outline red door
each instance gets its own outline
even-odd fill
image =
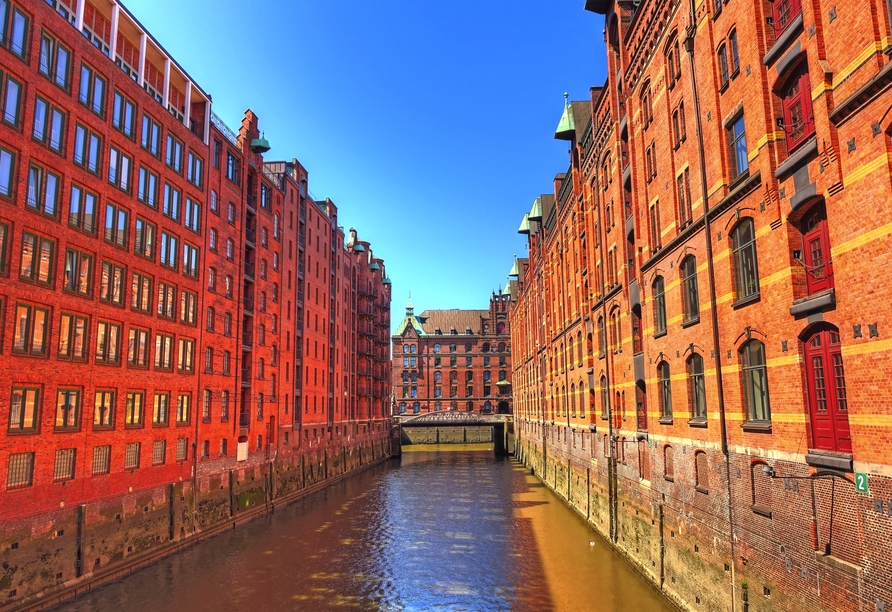
[[[847,401],[844,372],[839,334],[836,329],[816,331],[806,342],[806,363],[808,378],[809,405],[815,448],[851,454],[852,448],[848,418]]]
[[[802,220],[802,226],[804,253],[803,257],[806,268],[807,287],[809,295],[833,287],[833,278],[832,263],[830,259],[830,252],[829,235],[827,225],[826,213],[823,205],[818,205]]]

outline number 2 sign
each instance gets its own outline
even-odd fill
[[[858,492],[866,494],[869,493],[868,486],[868,479],[866,473],[859,473],[855,472],[855,481],[856,489]]]

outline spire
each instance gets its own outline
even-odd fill
[[[558,126],[555,133],[554,138],[560,140],[571,140],[575,134],[575,122],[569,99],[568,93],[564,92],[565,107]]]
[[[406,306],[406,314],[411,316],[414,312],[414,307],[412,303],[411,296],[411,292],[409,292],[409,294]]]

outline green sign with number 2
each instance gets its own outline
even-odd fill
[[[856,490],[861,493],[869,494],[868,485],[868,479],[866,473],[855,473],[855,478]]]

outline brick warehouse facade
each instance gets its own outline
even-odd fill
[[[491,295],[489,310],[426,310],[416,317],[411,299],[407,303],[404,317],[392,336],[392,415],[401,416],[449,411],[481,414],[512,414],[510,324],[508,316],[512,294],[500,291]]]
[[[529,235],[529,259],[521,260],[511,320],[519,456],[674,602],[690,610],[892,610],[892,481],[889,325],[890,290],[873,278],[890,250],[892,118],[890,8],[880,0],[858,2],[718,0],[587,0],[586,9],[604,16],[609,80],[585,101],[567,103],[555,137],[570,143],[570,167],[555,178],[554,193],[538,197],[519,229]]]
[[[0,609],[23,607],[47,597],[57,597],[290,499],[324,482],[390,455],[389,373],[390,286],[383,264],[353,229],[345,234],[332,200],[315,200],[308,191],[308,171],[297,161],[264,162],[268,146],[250,109],[235,132],[212,112],[211,99],[122,5],[114,0],[27,2],[0,0],[0,83],[3,111],[0,123],[0,422],[0,473],[5,478],[0,527]]]

